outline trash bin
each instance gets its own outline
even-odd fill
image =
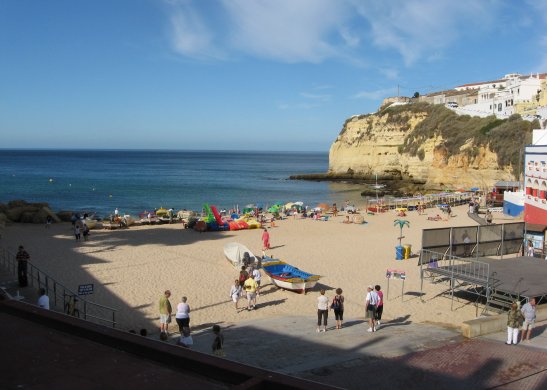
[[[403,246],[404,248],[404,259],[409,259],[411,254],[411,245],[409,244]]]
[[[403,246],[397,246],[395,247],[396,251],[396,260],[402,260],[403,258],[404,250]]]

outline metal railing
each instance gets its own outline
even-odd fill
[[[422,257],[420,261],[422,268],[433,272],[447,274],[445,275],[453,278],[468,279],[471,281],[482,282],[487,286],[490,279],[490,266],[488,263],[472,258],[464,258],[436,252],[428,250],[422,250],[421,255]]]
[[[107,324],[114,328],[116,325],[116,309],[89,301],[83,298],[57,281],[34,265],[29,261],[27,264],[27,272],[29,285],[37,289],[44,288],[50,300],[50,308],[63,313],[101,324]],[[17,263],[16,256],[4,248],[0,248],[0,265],[11,274],[17,276]]]

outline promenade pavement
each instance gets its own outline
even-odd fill
[[[368,324],[362,319],[350,319],[341,330],[334,329],[334,321],[326,333],[316,333],[315,316],[291,316],[244,322],[234,325],[224,325],[226,358],[247,364],[348,389],[377,388],[434,389],[477,389],[494,388],[547,389],[547,336],[544,331],[547,324],[538,324],[533,342],[510,346],[504,344],[505,332],[473,340],[462,338],[459,329],[451,329],[434,324],[414,323],[408,316],[386,321],[376,333],[367,333]],[[209,353],[212,336],[209,330],[203,329],[194,334],[195,350]]]

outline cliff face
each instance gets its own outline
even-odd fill
[[[459,144],[454,144],[450,132],[442,131],[443,123],[431,123],[432,115],[440,115],[429,108],[421,109],[406,109],[400,107],[395,111],[386,110],[376,114],[351,118],[346,122],[342,131],[330,148],[329,157],[329,175],[352,173],[357,176],[373,178],[376,174],[381,178],[405,179],[425,183],[425,187],[439,189],[449,188],[490,187],[498,180],[515,180],[513,164],[501,165],[496,152],[492,151],[488,139],[483,137],[480,144],[477,140],[479,136],[461,140]],[[480,136],[485,133],[483,123],[473,125],[481,130]],[[460,119],[443,117],[442,121]],[[453,135],[462,137],[462,131]],[[443,111],[442,115],[452,115]],[[429,118],[427,126],[423,124]]]

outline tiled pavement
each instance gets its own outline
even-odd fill
[[[314,318],[306,316],[295,316],[260,320],[239,324],[225,329],[227,357],[237,361],[349,389],[376,388],[434,389],[482,389],[489,388],[512,389],[547,389],[547,349],[536,343],[508,346],[503,341],[504,333],[493,335],[488,338],[468,340],[460,336],[458,329],[446,329],[430,324],[413,324],[409,318],[396,319],[385,324],[379,331],[372,334],[365,331],[367,327],[362,320],[349,320],[343,330],[331,329],[325,333],[315,333]],[[210,335],[206,332],[194,335],[195,349],[208,352]],[[544,326],[540,324],[535,333],[542,332],[535,340],[542,341]]]

